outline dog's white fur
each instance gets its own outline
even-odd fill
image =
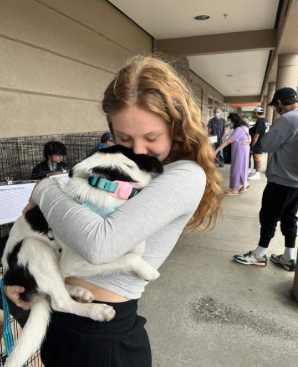
[[[115,313],[114,309],[108,305],[90,303],[94,299],[92,293],[83,287],[65,285],[64,278],[68,276],[90,276],[98,274],[106,274],[117,271],[134,271],[142,278],[146,280],[156,280],[159,276],[159,272],[141,258],[145,247],[144,241],[126,254],[112,263],[100,265],[93,265],[88,263],[56,237],[54,241],[50,241],[47,236],[32,230],[25,217],[23,216],[17,220],[12,229],[2,258],[4,275],[9,269],[7,258],[17,244],[23,240],[18,256],[17,265],[27,267],[30,273],[34,277],[38,287],[38,296],[32,300],[32,306],[29,318],[15,346],[14,350],[7,360],[6,367],[21,367],[25,362],[40,346],[44,338],[50,319],[51,309],[58,311],[71,313],[90,318],[97,321],[109,321],[114,317]],[[101,204],[107,208],[112,208],[123,205],[126,200],[115,198],[104,191],[90,186],[86,179],[94,167],[119,168],[133,179],[135,188],[140,189],[146,186],[151,180],[150,173],[140,170],[135,162],[120,153],[113,154],[101,153],[96,153],[75,166],[73,170],[73,176],[66,185],[62,180],[59,185],[63,191],[73,198],[78,196],[82,199],[91,202]],[[56,241],[62,249],[62,254],[59,262],[57,247]],[[86,303],[76,302],[71,296],[82,298]],[[45,298],[46,294],[51,297],[51,306]]]

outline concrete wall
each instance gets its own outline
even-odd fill
[[[176,70],[181,77],[186,81],[188,85],[192,90],[195,100],[201,110],[202,115],[202,119],[205,123],[209,121],[208,98],[209,96],[221,102],[225,101],[224,100],[224,96],[202,79],[195,73],[189,68],[189,62],[187,57],[183,56],[178,57],[167,55],[163,55],[163,59],[168,56],[171,64]]]
[[[139,53],[148,55],[151,51],[152,38],[110,4],[103,0],[0,0],[0,138],[74,133],[105,130],[107,126],[104,116],[101,112],[100,103],[105,88],[114,75],[129,57]]]
[[[219,101],[220,102],[224,102],[224,96],[202,79],[196,74],[192,71],[190,69],[190,77],[193,82],[197,85],[201,86],[203,90],[203,99],[201,109],[202,115],[202,119],[204,122],[208,122],[209,118],[208,103],[208,98],[209,96]]]

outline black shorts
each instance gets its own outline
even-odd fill
[[[137,315],[137,299],[121,303],[93,302],[98,303],[105,303],[114,307],[116,314],[115,318],[109,322],[103,323],[86,318],[71,314],[57,312],[53,312],[51,322],[44,342],[41,349],[41,358],[45,367],[151,367],[152,365],[150,344],[147,333],[144,327],[146,319]]]
[[[251,154],[261,154],[263,153],[262,146],[260,145],[256,145],[252,147],[251,148]]]

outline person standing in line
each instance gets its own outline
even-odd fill
[[[248,164],[250,147],[248,145],[250,141],[250,136],[248,132],[248,123],[240,116],[236,113],[230,113],[228,117],[231,121],[230,128],[234,128],[234,132],[230,136],[221,146],[219,146],[215,152],[215,155],[227,145],[232,144],[231,158],[230,179],[230,190],[225,191],[225,195],[232,196],[237,196],[239,192],[243,192],[253,187],[247,183],[248,171]],[[240,189],[240,184],[242,186]]]
[[[101,143],[94,148],[89,152],[88,157],[89,157],[94,154],[94,153],[100,149],[103,149],[114,145],[114,139],[111,133],[109,132],[105,132],[101,137]]]
[[[256,180],[260,179],[260,172],[262,161],[262,153],[263,151],[261,143],[262,138],[265,133],[269,131],[269,124],[265,118],[263,108],[261,107],[256,107],[254,110],[254,117],[257,120],[255,125],[250,129],[250,133],[252,136],[251,149],[253,156],[254,165],[254,169],[249,176],[248,179],[252,180]]]
[[[221,118],[221,111],[219,108],[215,108],[214,111],[214,116],[213,118],[209,120],[208,127],[208,136],[217,136],[217,143],[215,144],[216,148],[220,147],[226,134],[226,125],[225,127],[226,122],[225,119]],[[220,167],[224,167],[224,156],[223,151],[222,149],[218,151],[219,155],[219,165]]]
[[[54,232],[68,246],[90,263],[95,265],[113,261],[131,250],[136,245],[145,240],[146,246],[143,258],[155,268],[159,268],[169,255],[176,244],[185,226],[191,229],[211,226],[215,221],[220,210],[223,193],[220,187],[220,177],[214,165],[214,153],[201,118],[200,110],[193,99],[189,89],[170,66],[161,60],[150,57],[136,56],[118,72],[105,91],[102,107],[117,144],[133,149],[134,153],[154,156],[161,161],[165,171],[154,179],[137,195],[130,199],[110,216],[105,219],[79,204],[60,190],[57,180],[43,180],[33,192],[33,201],[37,203]],[[108,323],[102,323],[67,313],[53,312],[50,325],[41,350],[41,358],[45,367],[83,367],[148,367],[152,367],[150,343],[145,328],[146,319],[137,314],[138,302],[148,283],[133,273],[119,273],[67,279],[67,284],[81,286],[91,291],[96,303],[106,303],[116,310],[116,317]],[[19,293],[25,290],[20,287],[6,287],[5,292],[16,304],[25,308],[31,306],[19,301]]]
[[[291,88],[283,88],[276,91],[270,104],[281,116],[264,136],[262,140],[262,145],[267,152],[273,154],[269,162],[266,173],[268,182],[263,193],[262,204],[259,217],[261,226],[259,243],[256,249],[245,254],[239,255],[235,255],[234,259],[239,263],[246,265],[266,266],[267,262],[267,258],[266,254],[270,241],[274,236],[277,222],[280,221],[281,232],[285,238],[285,246],[284,253],[280,255],[272,254],[270,260],[275,263],[282,266],[286,271],[293,271],[295,268],[295,262],[294,255],[297,232],[298,187],[298,99],[296,91]]]

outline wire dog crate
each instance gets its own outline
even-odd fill
[[[41,162],[44,161],[43,152],[43,147],[47,142],[55,140],[64,143],[67,148],[67,155],[62,159],[70,168],[87,157],[89,152],[100,143],[100,137],[103,133],[86,133],[82,134],[60,135],[55,135],[31,137],[18,138],[0,139],[0,182],[6,181],[6,177],[11,177],[15,180],[29,180],[34,167]]]
[[[102,132],[94,133],[89,133],[65,135],[57,135],[19,138],[0,139],[0,183],[5,181],[7,177],[13,178],[14,181],[30,179],[32,169],[39,163],[44,160],[43,155],[43,145],[48,142],[53,140],[60,141],[66,145],[67,149],[67,154],[63,160],[70,168],[87,157],[89,152],[99,143]],[[29,311],[24,311],[9,300],[7,300],[9,306],[11,318],[11,327],[14,340],[17,340],[29,316]],[[7,357],[3,336],[3,309],[1,291],[0,293],[0,367],[5,366],[5,362]],[[2,259],[4,248],[11,228],[13,224],[0,225],[0,259]],[[39,351],[26,362],[25,367],[43,367]],[[2,265],[0,262],[0,279],[2,275]]]

